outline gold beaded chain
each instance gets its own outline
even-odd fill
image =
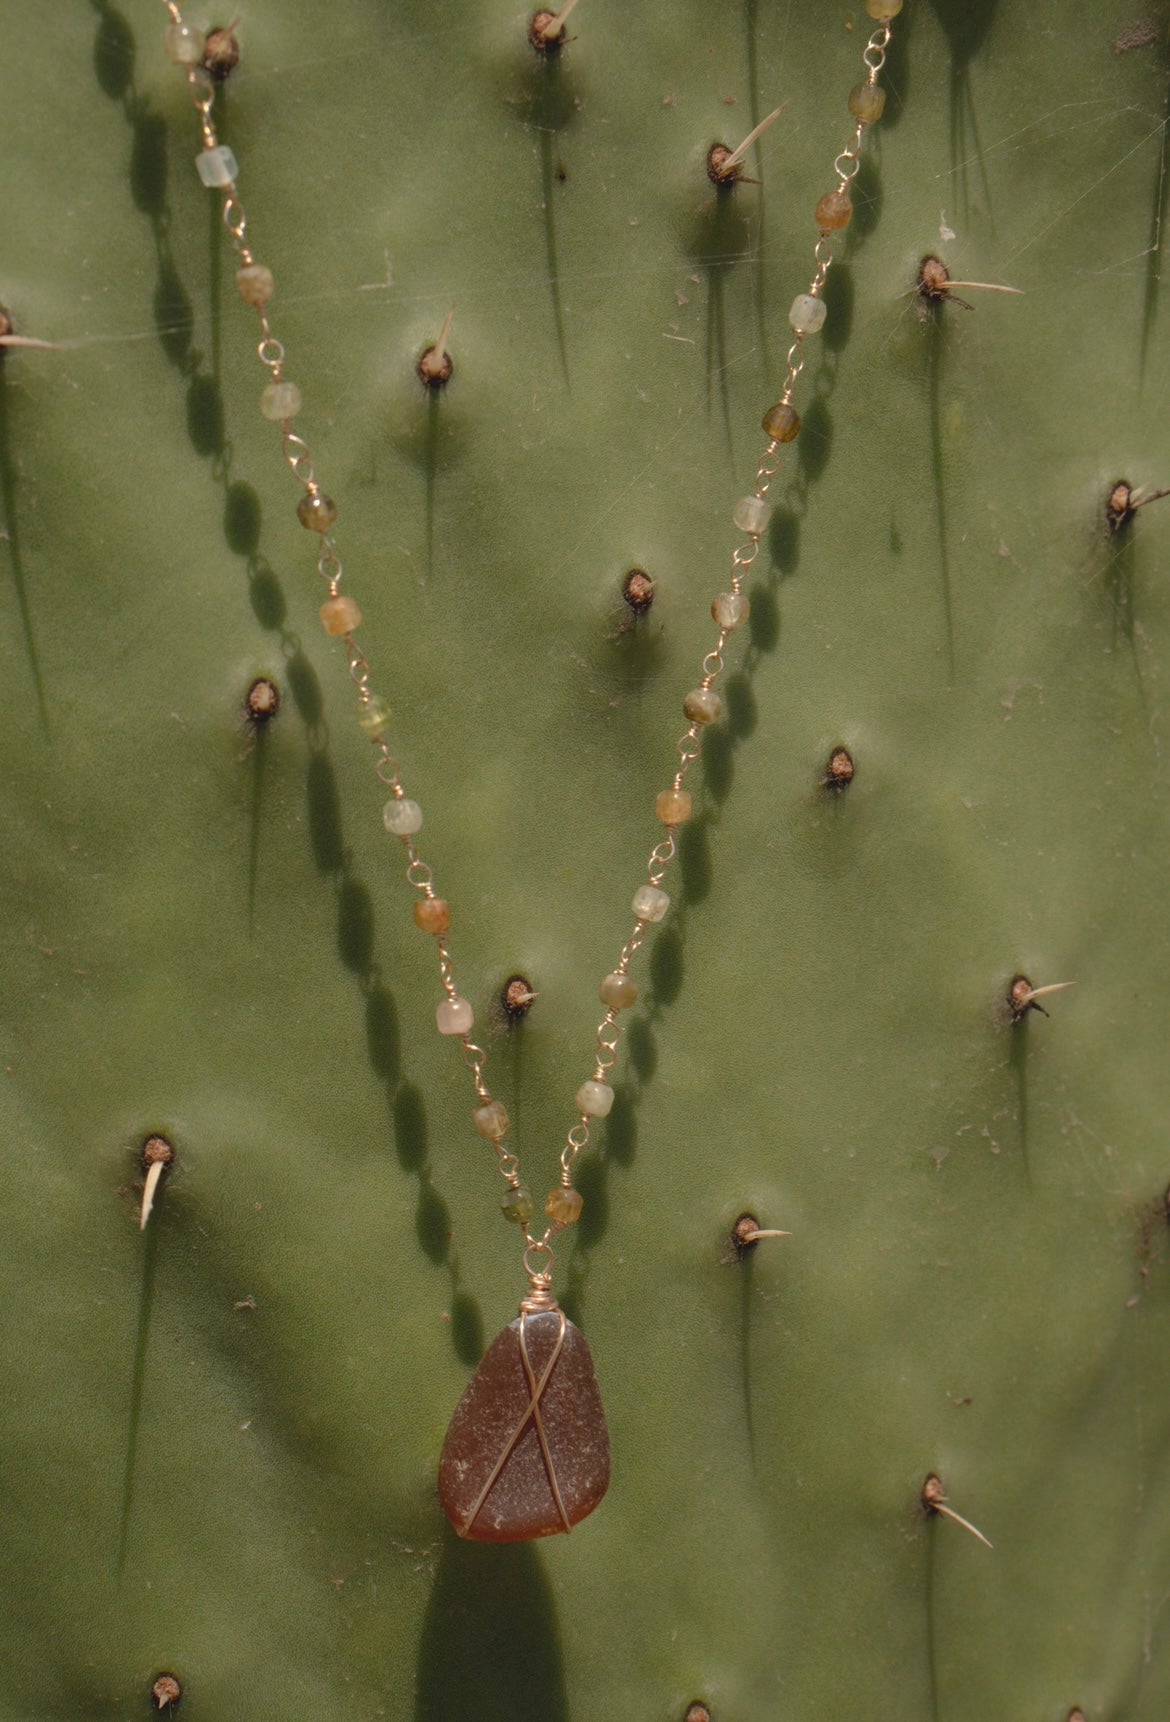
[[[884,111],[886,93],[878,82],[891,37],[890,21],[902,10],[903,0],[866,0],[867,14],[878,23],[862,54],[868,77],[851,90],[848,107],[856,122],[852,137],[833,163],[837,185],[816,204],[815,272],[806,292],[795,297],[788,316],[794,333],[781,400],[763,417],[768,444],[758,464],[753,490],[736,504],[732,520],[747,540],[733,551],[728,590],[715,597],[710,610],[719,630],[718,641],[702,660],[702,680],[682,701],[688,726],[676,745],[680,763],[670,786],[657,795],[655,814],[667,833],[650,851],[646,881],[633,896],[634,928],[598,991],[606,1013],[597,1027],[593,1073],[575,1093],[576,1119],[560,1156],[561,1177],[544,1204],[549,1223],[542,1235],[533,1236],[533,1198],[520,1180],[518,1156],[506,1144],[509,1116],[485,1081],[486,1052],[472,1038],[473,1008],[456,986],[449,944],[450,905],[434,891],[434,875],[414,840],[423,823],[422,810],[404,791],[401,768],[385,738],[392,717],[384,701],[371,690],[369,661],[353,637],[363,618],[355,600],[341,590],[343,566],[332,535],[338,508],[318,482],[308,444],[290,428],[303,403],[296,384],[285,379],[285,348],[272,332],[267,309],[276,291],[272,272],[257,260],[247,237],[247,218],[237,190],[238,165],[230,148],[219,143],[212,115],[216,85],[203,64],[203,33],[184,22],[177,0],[163,0],[171,22],[165,32],[165,51],[185,72],[205,144],[195,163],[204,185],[222,192],[224,226],[241,263],[236,277],[239,294],[260,316],[259,360],[271,376],[260,401],[262,415],[280,427],[282,454],[303,492],[296,511],[303,526],[319,535],[318,571],[329,593],[319,612],[325,633],[342,641],[357,694],[357,723],[375,750],[375,772],[392,796],[382,812],[386,829],[402,841],[407,857],[406,879],[418,895],[412,910],[417,927],[435,937],[444,998],[435,1011],[438,1031],[458,1040],[475,1089],[474,1127],[491,1144],[506,1187],[500,1207],[521,1228],[525,1266],[536,1304],[551,1303],[552,1238],[579,1218],[584,1201],[573,1185],[573,1164],[590,1139],[591,1121],[609,1115],[615,1092],[606,1080],[616,1061],[621,1035],[620,1016],[639,996],[629,969],[651,926],[663,920],[671,903],[662,883],[676,854],[675,832],[692,817],[692,799],[684,783],[701,750],[701,731],[723,713],[715,684],[723,673],[726,641],[748,620],[750,606],[742,586],[769,520],[768,491],[779,469],[780,449],[799,435],[801,422],[792,398],[805,361],[804,340],[821,329],[827,313],[822,293],[834,258],[831,236],[847,226],[854,210],[848,191],[857,173],[865,131]]]

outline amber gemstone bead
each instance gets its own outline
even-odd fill
[[[362,614],[356,601],[345,595],[336,595],[325,602],[320,609],[320,618],[325,632],[330,636],[341,637],[355,629],[362,623]]]
[[[887,22],[899,15],[903,7],[904,0],[866,0],[866,10],[869,16],[879,22]]]
[[[583,1209],[583,1198],[575,1189],[557,1185],[550,1193],[546,1201],[546,1214],[557,1224],[567,1226],[576,1223]]]
[[[669,789],[659,793],[656,800],[656,815],[661,822],[669,827],[677,826],[688,822],[692,816],[692,799],[688,791],[677,789]]]
[[[764,430],[771,440],[782,443],[790,442],[796,438],[801,428],[801,420],[795,409],[786,402],[780,402],[769,409],[762,422]]]
[[[519,1316],[496,1338],[480,1363],[453,1416],[441,1454],[438,1482],[442,1505],[459,1536],[506,1544],[566,1531],[586,1517],[604,1497],[611,1475],[610,1443],[593,1364],[584,1336],[558,1309]]]
[[[413,907],[413,917],[419,929],[431,934],[440,935],[449,930],[451,923],[451,912],[449,902],[439,897],[430,897],[417,900]]]
[[[297,506],[298,519],[305,528],[322,533],[327,532],[337,519],[338,511],[335,502],[323,493],[318,491],[308,491]]]
[[[862,83],[853,87],[850,93],[848,104],[851,114],[865,124],[872,124],[881,118],[886,102],[886,91],[876,84]]]
[[[850,223],[853,212],[852,202],[847,193],[841,190],[834,190],[822,196],[816,207],[815,216],[816,224],[819,230],[826,233],[840,230]]]

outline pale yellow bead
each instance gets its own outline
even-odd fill
[[[320,608],[320,618],[325,632],[330,636],[339,637],[346,635],[358,627],[362,621],[362,614],[355,600],[346,595],[340,594],[327,600]]]
[[[656,800],[656,815],[661,822],[669,827],[674,827],[688,822],[692,816],[692,799],[688,791],[672,788],[659,793]]]
[[[237,289],[242,300],[257,309],[262,309],[270,303],[275,294],[275,283],[272,271],[262,264],[255,263],[242,266],[237,272],[236,279]]]
[[[904,0],[866,0],[866,9],[869,16],[878,22],[887,22],[899,15],[903,7]]]
[[[550,1193],[546,1201],[546,1213],[557,1225],[566,1226],[575,1223],[579,1218],[583,1208],[583,1198],[575,1189],[557,1186]]]

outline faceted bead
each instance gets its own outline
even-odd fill
[[[659,793],[656,799],[656,817],[669,828],[688,822],[692,816],[692,798],[686,790],[668,789]]]
[[[535,1210],[530,1192],[522,1186],[507,1189],[500,1199],[500,1207],[506,1219],[522,1226],[532,1219]]]
[[[743,593],[724,593],[717,596],[712,605],[712,616],[721,628],[732,632],[746,621],[750,613],[750,603]]]
[[[827,314],[824,302],[820,299],[808,294],[800,294],[793,300],[789,315],[790,324],[798,334],[809,334],[818,332],[823,325]]]
[[[760,498],[754,495],[741,498],[736,504],[733,515],[733,521],[736,527],[753,537],[758,537],[763,533],[771,513],[769,505]]]
[[[608,1084],[595,1080],[589,1080],[581,1085],[575,1096],[575,1104],[578,1112],[593,1117],[602,1118],[607,1117],[612,1108],[615,1096],[614,1091]]]
[[[866,124],[874,123],[881,118],[886,102],[886,91],[877,84],[861,83],[853,87],[849,95],[848,106],[855,118]]]
[[[599,990],[600,999],[608,1008],[619,1010],[629,1008],[636,1002],[638,995],[637,985],[626,973],[614,972],[603,978]]]
[[[337,507],[333,500],[319,491],[308,491],[297,505],[297,514],[302,525],[308,529],[324,533],[333,525],[337,518]]]
[[[692,722],[705,725],[717,721],[722,714],[723,702],[719,695],[709,688],[696,688],[685,696],[683,704],[684,715]]]
[[[887,22],[900,14],[903,6],[903,0],[866,0],[866,10],[870,17],[877,21]]]
[[[576,1223],[583,1209],[583,1199],[579,1192],[574,1189],[563,1186],[557,1186],[550,1192],[546,1202],[546,1213],[557,1224],[567,1226]]]
[[[397,797],[387,801],[383,809],[383,822],[387,831],[396,836],[403,837],[412,835],[421,829],[423,822],[422,810],[418,803],[406,797]]]
[[[664,918],[669,908],[671,899],[667,893],[652,885],[643,885],[635,892],[632,902],[632,909],[637,919],[650,923],[660,923]]]
[[[610,1478],[610,1444],[594,1368],[584,1337],[559,1309],[522,1314],[497,1337],[480,1363],[452,1418],[440,1459],[438,1485],[443,1508],[459,1536],[496,1543],[518,1542],[568,1530],[587,1516],[604,1497]]]
[[[197,170],[204,185],[210,188],[224,188],[232,185],[237,180],[239,171],[237,161],[231,149],[225,145],[203,151],[196,158]]]
[[[205,46],[204,34],[195,27],[180,23],[171,23],[164,32],[164,49],[170,59],[179,65],[196,65],[202,58]]]
[[[439,1032],[444,1035],[461,1036],[469,1032],[473,1024],[473,1012],[470,1003],[460,996],[445,999],[436,1009],[436,1021]]]
[[[274,422],[282,422],[293,418],[301,411],[302,401],[300,390],[293,382],[273,382],[266,386],[262,392],[260,401],[261,413],[267,419]]]
[[[392,713],[384,701],[375,696],[359,707],[357,719],[358,725],[365,735],[372,738],[378,737],[389,727],[392,720]]]
[[[486,1102],[474,1110],[472,1116],[474,1126],[480,1135],[489,1140],[498,1141],[507,1133],[510,1121],[505,1107],[497,1100],[493,1099]]]
[[[362,614],[355,600],[345,595],[335,595],[322,605],[319,612],[324,630],[329,636],[340,637],[346,635],[361,624]]]
[[[236,279],[237,289],[242,300],[246,303],[258,309],[262,309],[270,303],[275,294],[275,283],[273,273],[267,266],[253,263],[241,267],[237,272]]]
[[[799,433],[801,426],[801,420],[794,408],[786,402],[781,402],[769,409],[762,422],[764,430],[771,440],[782,443],[793,441]]]
[[[837,231],[847,226],[852,217],[853,209],[852,202],[847,193],[841,190],[834,190],[821,197],[816,207],[815,216],[816,226],[823,232]]]
[[[439,936],[449,930],[451,923],[450,904],[439,896],[417,900],[413,907],[413,917],[419,930]]]

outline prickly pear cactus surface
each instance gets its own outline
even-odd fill
[[[506,1549],[460,1544],[440,1514],[433,1478],[445,1426],[472,1367],[525,1288],[459,1058],[434,1034],[434,950],[415,931],[342,660],[317,626],[318,579],[260,395],[253,322],[236,298],[218,207],[193,172],[198,129],[151,0],[13,3],[5,15],[2,300],[17,334],[56,344],[0,358],[0,651],[4,928],[0,1712],[22,1722],[147,1716],[160,1673],[180,1681],[186,1719],[677,1721],[701,1703],[715,1721],[1162,1722],[1170,1709],[1170,1315],[1166,873],[1170,502],[1105,527],[1109,487],[1168,484],[1165,252],[1168,16],[1138,0],[906,0],[858,190],[798,398],[806,429],[784,463],[720,723],[708,737],[667,921],[642,961],[616,1108],[579,1173],[587,1207],[558,1261],[558,1287],[593,1348],[614,1441],[610,1495],[573,1535]],[[561,54],[538,59],[515,6],[253,0],[219,110],[317,459],[379,686],[454,922],[453,944],[534,1193],[547,1189],[592,1044],[598,981],[617,956],[727,563],[784,357],[870,20],[836,1],[580,0]],[[716,194],[704,158],[787,100],[733,191]],[[927,253],[959,280],[1018,287],[929,304],[913,288]],[[451,382],[428,394],[414,368],[453,303]],[[143,1142],[159,1132],[176,1151],[141,1232]],[[1006,996],[1016,976],[1068,989],[1012,1022]],[[994,1549],[919,1501],[929,1473]],[[539,997],[513,1028],[492,1002],[517,973]],[[733,1257],[728,1234],[743,1212],[785,1233]],[[620,588],[635,567],[656,583],[652,607],[635,619]],[[258,676],[281,698],[267,724],[244,715]],[[821,780],[842,746],[855,776],[835,794]]]

